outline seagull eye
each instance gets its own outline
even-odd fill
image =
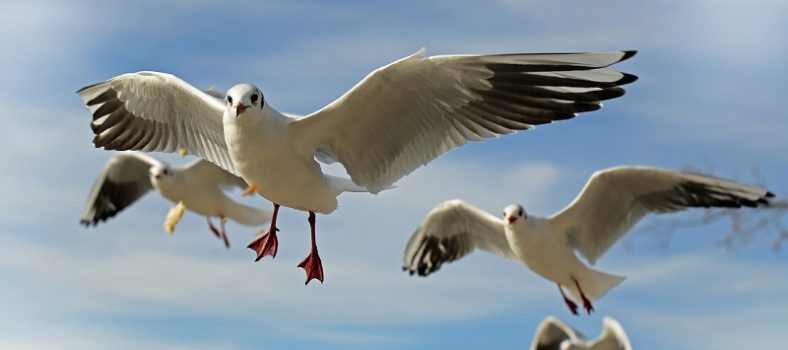
[[[227,102],[230,104],[232,104],[233,100],[231,96],[228,95],[227,98]]]
[[[518,216],[522,217],[523,215],[523,210],[521,207],[518,211]]]
[[[256,93],[255,93],[251,95],[251,101],[254,105],[256,103],[259,97],[260,96]]]

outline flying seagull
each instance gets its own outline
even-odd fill
[[[95,225],[116,215],[155,187],[166,198],[175,203],[182,202],[187,209],[207,218],[209,229],[229,247],[224,225],[225,217],[244,225],[261,225],[271,220],[272,214],[267,211],[254,208],[235,202],[224,194],[223,189],[231,187],[247,187],[246,183],[240,178],[227,172],[208,161],[199,159],[183,166],[172,166],[147,155],[136,152],[117,152],[106,164],[90,191],[81,221],[86,226]],[[221,229],[217,229],[211,221],[211,217],[219,217]]]
[[[564,289],[569,290],[575,300],[580,300],[589,315],[593,310],[592,302],[623,281],[624,277],[612,275],[590,268],[575,256],[576,251],[592,265],[618,240],[622,237],[642,218],[650,213],[670,213],[696,207],[755,207],[769,204],[768,199],[775,195],[765,189],[705,175],[645,167],[621,166],[595,172],[575,200],[561,211],[549,217],[527,215],[522,206],[514,204],[505,208],[501,219],[459,200],[447,201],[434,208],[412,235],[404,251],[403,269],[411,273],[426,276],[436,271],[445,263],[459,259],[477,248],[508,258],[521,261],[540,276],[557,283],[563,299],[573,314],[577,315],[577,304],[565,295]]]
[[[602,332],[595,340],[587,340],[582,334],[558,319],[551,316],[542,321],[537,330],[530,348],[530,350],[633,350],[627,335],[619,322],[609,316],[602,319],[603,327]]]
[[[256,185],[257,192],[275,204],[269,231],[248,246],[257,252],[257,259],[277,253],[276,220],[280,205],[308,212],[312,244],[311,253],[298,265],[306,270],[306,284],[313,278],[323,281],[323,271],[315,240],[315,213],[329,214],[337,208],[337,195],[349,191],[378,192],[389,187],[397,180],[448,151],[468,143],[532,128],[536,125],[575,117],[578,113],[600,109],[603,101],[622,96],[625,90],[619,86],[635,81],[637,77],[606,68],[634,55],[635,51],[549,54],[449,55],[425,57],[423,50],[375,70],[349,91],[327,106],[303,118],[291,118],[275,110],[255,85],[235,84],[222,101],[169,74],[154,72],[129,73],[80,89],[78,93],[93,115],[94,145],[105,149],[173,152],[181,148],[210,161]],[[343,164],[351,179],[324,175],[318,162]]]

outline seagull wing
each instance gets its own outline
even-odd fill
[[[192,86],[173,75],[156,72],[140,72],[124,74],[80,89],[78,93],[94,116],[91,126],[95,136],[93,141],[95,146],[110,150],[132,150],[174,152],[182,148],[193,154],[210,161],[233,173],[237,173],[227,151],[223,130],[222,117],[225,108],[222,101]]]
[[[531,345],[530,350],[560,350],[563,342],[567,340],[574,341],[583,339],[582,335],[566,324],[556,318],[551,316],[541,322],[535,334]]]
[[[87,226],[94,225],[115,215],[133,203],[153,188],[149,175],[149,169],[153,166],[163,166],[164,164],[149,156],[135,152],[119,152],[108,161],[92,188],[85,205],[84,213],[81,219],[81,223]]]
[[[422,276],[426,276],[438,270],[443,263],[450,262],[461,258],[477,248],[508,258],[515,259],[515,254],[511,250],[505,235],[505,229],[503,221],[490,214],[459,200],[453,200],[442,203],[432,210],[418,228],[414,232],[405,249],[402,269]]]
[[[464,144],[532,128],[536,125],[575,117],[578,113],[599,109],[603,101],[621,96],[625,91],[618,86],[635,81],[637,77],[605,68],[634,55],[634,51],[587,53],[549,54],[458,55],[423,57],[423,50],[375,70],[344,95],[324,108],[292,124],[295,143],[303,154],[320,154],[321,158],[336,159],[342,163],[355,183],[375,192],[386,188],[402,177],[446,152]]]
[[[755,207],[761,204],[768,204],[767,198],[774,196],[765,189],[715,177],[694,173],[673,171],[646,167],[631,167],[627,166],[601,170],[592,175],[582,191],[571,204],[550,218],[550,222],[557,232],[566,236],[567,242],[581,253],[592,264],[635,225],[640,219],[649,213],[666,213],[679,211],[694,207]]]
[[[590,350],[632,350],[632,347],[628,337],[619,322],[612,318],[608,317],[603,317],[603,332],[598,338],[590,342],[588,348]]]
[[[203,159],[198,159],[184,166],[183,171],[198,180],[202,184],[209,185],[216,185],[225,188],[237,187],[243,189],[247,188],[248,184],[240,177],[232,174],[214,164]]]

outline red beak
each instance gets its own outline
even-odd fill
[[[249,107],[244,105],[239,102],[236,106],[236,117],[237,117],[245,111],[245,110]]]
[[[510,225],[514,223],[517,219],[517,217],[515,216],[511,216],[507,217],[507,220]]]

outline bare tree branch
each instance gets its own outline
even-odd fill
[[[717,244],[730,250],[734,250],[740,247],[748,248],[752,243],[765,237],[770,237],[772,250],[780,250],[788,241],[788,227],[784,221],[788,215],[788,200],[780,199],[770,201],[770,205],[756,208],[712,208],[702,210],[700,215],[695,215],[691,213],[678,217],[674,215],[663,217],[657,216],[652,218],[639,227],[631,238],[636,239],[640,237],[653,237],[657,239],[661,249],[668,250],[675,231],[722,222],[728,222],[728,230],[719,240]],[[713,165],[706,164],[703,171],[699,171],[696,166],[686,165],[681,168],[685,171],[713,174]],[[757,168],[753,168],[751,174],[754,179],[754,183],[767,188],[765,178]],[[624,244],[632,250],[632,243],[629,239]]]

